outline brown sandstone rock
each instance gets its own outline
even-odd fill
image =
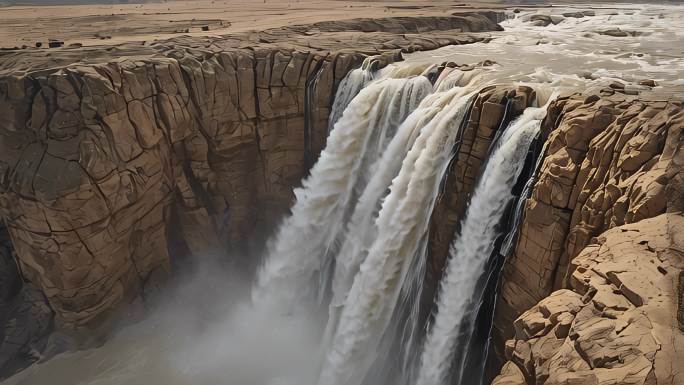
[[[500,375],[492,383],[492,385],[514,385],[525,384],[525,380],[524,376],[522,372],[517,365],[511,362],[507,362],[502,369]]]
[[[584,97],[578,96],[560,99],[553,104],[542,128],[548,133],[546,156],[531,197],[526,203],[517,246],[504,267],[500,294],[495,315],[494,344],[495,357],[503,357],[504,341],[513,336],[513,321],[524,311],[556,290],[569,286],[569,264],[595,237],[609,229],[660,215],[666,211],[681,210],[681,194],[676,186],[681,186],[684,104],[677,102],[650,102],[616,98]]]
[[[684,357],[678,347],[684,346],[684,335],[678,326],[677,314],[681,311],[681,297],[684,293],[679,282],[684,266],[683,252],[684,216],[679,212],[666,214],[608,230],[582,251],[573,261],[573,272],[570,280],[572,289],[556,291],[516,319],[516,337],[506,345],[512,347],[506,356],[510,360],[493,384],[521,385],[542,384],[684,384],[684,376],[678,369]],[[515,357],[526,357],[523,362]],[[543,324],[543,328],[533,326]]]

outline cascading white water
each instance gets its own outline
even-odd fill
[[[433,325],[425,341],[416,385],[448,385],[448,375],[452,367],[454,354],[464,313],[481,272],[487,259],[493,251],[495,239],[499,234],[497,227],[507,203],[512,197],[511,191],[522,168],[530,144],[539,130],[540,125],[547,108],[531,108],[525,110],[524,114],[507,127],[490,157],[472,198],[461,226],[461,232],[451,244],[448,264],[440,288],[437,311]]]
[[[392,89],[388,87],[387,92],[390,97],[384,104],[378,104],[377,121],[368,129],[372,131],[368,147],[361,157],[361,165],[356,176],[356,181],[343,223],[348,225],[339,227],[339,234],[336,244],[345,244],[348,237],[344,232],[344,228],[355,229],[359,222],[353,222],[360,216],[353,214],[368,209],[374,195],[376,202],[379,197],[373,194],[381,192],[371,188],[376,187],[378,183],[369,185],[370,179],[377,180],[376,174],[385,170],[380,169],[379,157],[387,152],[388,144],[393,141],[398,128],[406,118],[432,90],[432,83],[422,75],[399,80],[405,82],[403,87],[392,95]],[[334,266],[336,274],[338,270],[345,270],[337,267],[340,257],[336,257],[337,248],[326,254],[319,285],[319,299],[324,298],[331,282],[332,266]],[[387,188],[389,182],[382,187]],[[363,216],[369,212],[364,212]]]
[[[363,88],[350,103],[330,134],[327,145],[302,187],[295,190],[296,201],[291,214],[280,227],[263,266],[258,275],[258,280],[253,292],[255,302],[269,300],[282,309],[289,309],[296,300],[312,294],[313,280],[317,272],[323,270],[328,255],[338,241],[355,202],[357,185],[364,182],[369,172],[368,168],[373,166],[383,148],[379,143],[390,137],[404,118],[415,108],[431,87],[426,80],[415,77],[406,79],[381,79]]]
[[[340,118],[345,110],[353,99],[365,86],[373,80],[374,75],[372,62],[373,58],[367,58],[363,63],[362,67],[351,70],[343,79],[340,83],[336,92],[329,118],[329,132],[333,129],[335,124]]]
[[[349,222],[348,228],[340,251],[336,257],[336,263],[333,281],[333,297],[330,305],[335,308],[342,306],[360,266],[377,233],[377,229],[375,221],[380,208],[381,198],[385,196],[392,181],[399,171],[403,160],[423,127],[444,107],[445,100],[453,100],[453,94],[443,93],[439,95],[434,95],[419,106],[399,127],[397,132],[389,143],[378,143],[382,147],[387,147],[378,163],[373,169],[373,173],[360,197]],[[423,87],[432,87],[426,77],[419,77],[424,81]],[[467,84],[454,83],[458,86]]]
[[[366,252],[377,232],[374,221],[379,210],[380,201],[386,192],[392,180],[398,172],[402,160],[418,135],[426,114],[418,113],[426,107],[422,107],[412,113],[398,129],[375,166],[371,177],[359,198],[349,222],[341,248],[335,259],[335,268],[332,283],[332,297],[330,301],[330,312],[323,345],[326,347],[336,329],[342,307],[352,283]],[[420,77],[426,86],[433,87],[425,77]]]
[[[465,116],[470,96],[465,89],[456,88],[441,94],[432,95],[424,101],[424,105],[433,104],[439,112],[423,126],[411,149],[403,160],[398,176],[392,182],[389,194],[384,201],[375,225],[377,233],[362,263],[351,287],[319,379],[319,385],[357,385],[362,382],[377,353],[377,348],[384,331],[388,325],[397,302],[403,279],[417,252],[422,250],[420,244],[427,230],[428,217],[434,202],[439,182],[447,163],[461,121]],[[425,121],[414,116],[406,124],[412,124],[416,119]]]

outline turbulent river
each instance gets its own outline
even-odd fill
[[[307,177],[295,191],[296,202],[272,238],[254,282],[225,284],[238,281],[209,267],[179,286],[177,292],[148,319],[123,329],[100,348],[61,355],[33,366],[9,380],[8,384],[102,385],[145,384],[174,385],[386,385],[399,383],[413,385],[480,384],[467,361],[483,361],[487,352],[468,350],[490,256],[507,254],[497,239],[516,229],[500,227],[507,207],[514,207],[517,199],[512,190],[525,176],[521,174],[546,112],[544,106],[562,92],[603,87],[618,79],[639,90],[638,79],[656,79],[663,93],[678,94],[684,85],[678,75],[683,64],[681,57],[669,54],[666,45],[684,47],[681,7],[626,6],[595,10],[595,17],[571,18],[545,27],[534,25],[525,11],[501,23],[507,31],[492,34],[492,41],[405,55],[406,60],[375,71],[371,58],[363,67],[350,72],[337,90],[326,147]],[[430,218],[445,173],[459,143],[473,101],[484,86],[493,85],[526,85],[535,89],[536,99],[521,115],[507,121],[496,135],[457,233],[453,234],[449,255],[429,321],[419,316]],[[615,37],[595,32],[618,27],[637,36]],[[445,61],[473,65],[467,68],[435,66]]]

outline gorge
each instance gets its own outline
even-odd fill
[[[323,21],[215,36],[180,36],[151,42],[0,51],[0,379],[7,384],[447,385],[684,384],[679,366],[684,360],[684,175],[684,107],[682,6],[675,5],[500,7],[436,15],[392,16]]]

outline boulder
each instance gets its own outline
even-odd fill
[[[563,13],[562,16],[563,16],[567,18],[581,18],[586,17],[595,16],[595,11],[589,10],[585,10],[587,11],[576,11]]]
[[[532,23],[537,26],[541,26],[545,27],[551,24],[556,25],[560,23],[564,20],[564,16],[552,15],[539,14],[535,14],[528,17],[528,20]]]
[[[639,36],[640,34],[639,32],[635,31],[629,31],[623,30],[619,28],[614,28],[616,29],[601,30],[596,32],[603,35],[606,35],[616,37],[622,37]]]
[[[585,14],[583,12],[578,11],[574,12],[566,12],[561,15],[567,18],[581,18],[585,17]]]
[[[655,87],[659,84],[654,80],[650,79],[644,79],[638,82],[639,85],[642,85],[650,87]]]

